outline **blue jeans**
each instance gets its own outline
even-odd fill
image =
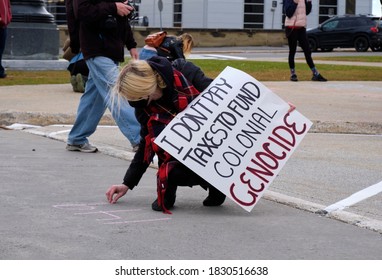
[[[94,133],[99,123],[107,108],[111,110],[113,118],[121,131],[127,138],[133,146],[140,142],[140,125],[136,119],[134,109],[126,101],[122,103],[119,108],[118,105],[111,106],[110,97],[110,90],[114,85],[119,73],[118,64],[106,57],[96,57],[85,61],[89,69],[89,74],[84,93],[82,94],[77,111],[77,117],[68,137],[67,143],[73,145],[79,145],[88,143],[88,137]]]
[[[157,55],[157,52],[152,50],[147,50],[149,49],[142,48],[140,51],[139,55],[139,59],[142,60],[146,60],[152,57]]]

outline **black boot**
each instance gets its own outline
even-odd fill
[[[176,194],[177,186],[173,187],[169,187],[166,191],[164,198],[164,204],[167,210],[171,209],[174,206],[176,198]],[[161,211],[163,210],[161,206],[158,205],[158,199],[156,199],[152,204],[152,210],[157,211]]]
[[[203,205],[206,206],[219,206],[224,203],[226,196],[226,195],[221,192],[217,189],[211,186],[210,188],[209,186],[209,194],[205,200],[203,201]]]

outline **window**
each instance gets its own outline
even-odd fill
[[[332,21],[331,21],[327,23],[324,26],[323,24],[322,30],[327,31],[331,31],[338,27],[339,22],[338,20],[334,20]]]
[[[319,12],[319,23],[321,23],[323,22],[332,16],[337,15],[337,0],[320,0],[319,5],[320,3]]]
[[[173,27],[182,27],[182,0],[174,0],[174,6],[173,23]]]
[[[340,21],[338,27],[339,28],[344,29],[348,28],[352,28],[354,25],[354,21],[350,20],[352,19],[348,20],[345,19],[345,20]]]
[[[364,26],[373,25],[369,23],[371,23],[370,20],[369,20],[366,18],[357,18],[355,22],[356,25],[359,26]]]
[[[66,9],[64,0],[59,0],[57,1],[46,1],[46,10],[54,16],[56,24],[60,25],[64,25],[67,24],[66,13]]]
[[[244,5],[244,28],[263,28],[264,16],[264,0],[245,0]]]
[[[355,0],[346,0],[346,14],[350,14],[354,15],[355,13]]]

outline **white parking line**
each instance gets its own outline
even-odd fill
[[[210,54],[205,56],[210,57],[211,57],[219,59],[223,59],[238,60],[244,60],[247,58],[243,57],[234,56],[220,55],[216,55]]]
[[[246,59],[245,57],[231,56],[223,55],[215,54],[217,55],[211,54],[194,54],[190,56],[190,59],[211,59],[234,60],[244,60]]]
[[[331,211],[341,210],[345,208],[349,207],[361,201],[378,194],[378,193],[382,192],[382,180],[381,182],[366,188],[360,191],[355,193],[347,198],[337,202],[325,208],[324,210],[328,213],[333,212]]]

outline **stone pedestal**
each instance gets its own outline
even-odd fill
[[[59,57],[59,32],[57,26],[52,24],[32,23],[24,24],[26,23],[13,23],[8,26],[8,33],[5,51],[3,57],[5,59],[43,60],[57,60]]]
[[[44,0],[11,0],[12,12],[13,16],[12,21],[8,26],[8,32],[5,50],[3,55],[3,59],[43,60],[57,60],[59,57],[59,50],[60,46],[59,41],[59,30],[54,20],[54,16],[46,11]]]

